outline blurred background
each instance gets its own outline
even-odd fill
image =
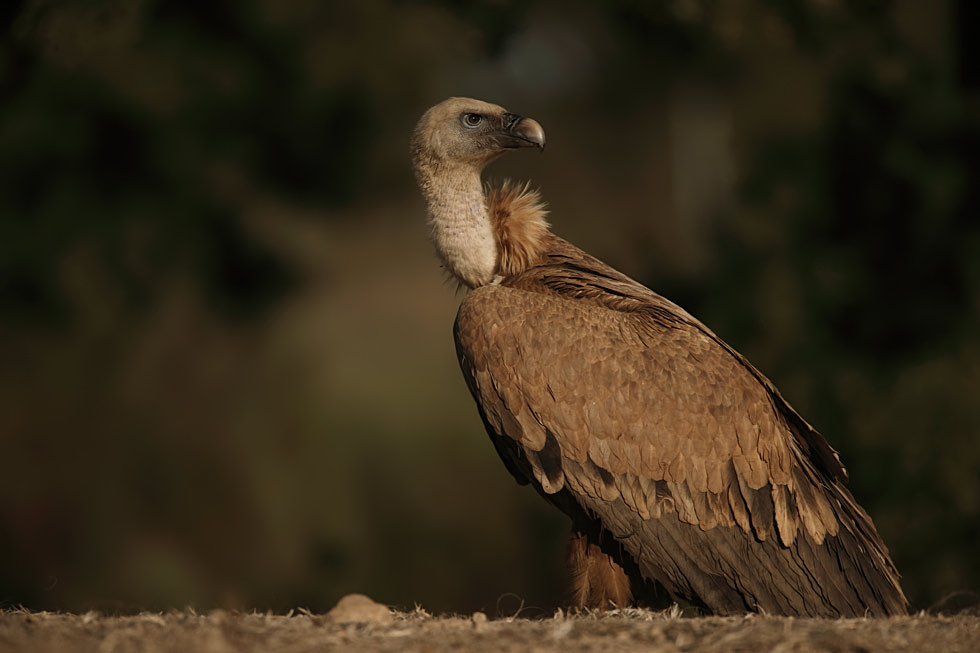
[[[459,299],[434,258],[408,159],[409,132],[425,108],[453,94],[480,97],[539,120],[549,135],[545,154],[516,153],[491,166],[490,177],[531,178],[551,206],[555,231],[683,305],[756,364],[840,452],[851,473],[851,490],[872,515],[900,570],[914,609],[945,609],[980,588],[980,93],[976,2],[903,0],[421,1],[216,0],[196,3],[155,0],[28,0],[2,3],[0,55],[0,606],[131,611],[174,607],[326,610],[345,592],[363,592],[384,603],[435,611],[542,614],[563,602],[565,518],[511,480],[486,436],[455,362],[450,328]]]

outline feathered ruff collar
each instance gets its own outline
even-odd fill
[[[528,183],[520,184],[505,180],[499,188],[486,185],[485,192],[488,211],[497,243],[498,255],[497,274],[503,278],[519,274],[537,263],[540,259],[549,234],[549,225],[545,218],[548,212],[546,206],[537,190],[531,190]]]

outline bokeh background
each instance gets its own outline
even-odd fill
[[[481,97],[538,119],[548,132],[545,154],[515,153],[490,168],[490,176],[531,178],[551,205],[554,230],[685,306],[759,366],[841,453],[852,475],[851,490],[872,514],[901,571],[913,608],[943,610],[980,588],[980,102],[979,5],[971,0],[615,0],[599,3],[549,1],[31,0],[2,3],[0,55],[0,605],[48,609],[132,611],[175,607],[326,610],[345,592],[363,592],[384,603],[437,611],[542,614],[563,601],[565,519],[510,479],[484,434],[455,362],[450,328],[459,297],[437,268],[408,161],[410,128],[427,107],[452,94]]]

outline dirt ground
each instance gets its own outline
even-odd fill
[[[218,610],[204,615],[186,611],[118,617],[89,613],[81,615],[8,610],[0,612],[0,651],[55,651],[69,653],[150,653],[260,651],[264,652],[347,651],[383,652],[474,651],[515,652],[636,651],[761,652],[818,651],[825,652],[980,651],[980,617],[972,615],[948,616],[924,615],[887,619],[816,620],[757,616],[684,618],[674,612],[619,611],[602,615],[557,613],[551,618],[533,620],[521,618],[489,619],[481,613],[468,616],[433,616],[420,609],[409,613],[388,610],[363,597],[360,604],[343,614],[339,606],[324,616],[302,612],[285,615],[232,613]]]

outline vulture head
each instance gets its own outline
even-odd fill
[[[482,101],[466,98],[450,98],[428,110],[418,123],[412,141],[412,149],[417,167],[423,158],[434,164],[469,165],[479,169],[508,150],[527,147],[545,148],[545,135],[541,125],[532,119],[508,112],[502,107]]]
[[[513,187],[506,193],[492,191],[487,195],[480,176],[484,166],[508,150],[532,147],[543,149],[545,145],[544,131],[536,121],[509,112],[500,106],[469,98],[450,98],[428,110],[419,121],[412,138],[413,167],[425,202],[436,250],[446,269],[461,285],[474,288],[492,283],[500,274],[514,271],[514,267],[508,265],[508,233],[494,228],[494,216],[511,215],[507,223],[516,227],[532,225],[522,231],[523,235],[533,232],[533,238],[523,238],[522,242],[538,239],[546,230],[543,207],[539,204],[537,194]],[[529,246],[520,248],[521,252],[530,250]]]

